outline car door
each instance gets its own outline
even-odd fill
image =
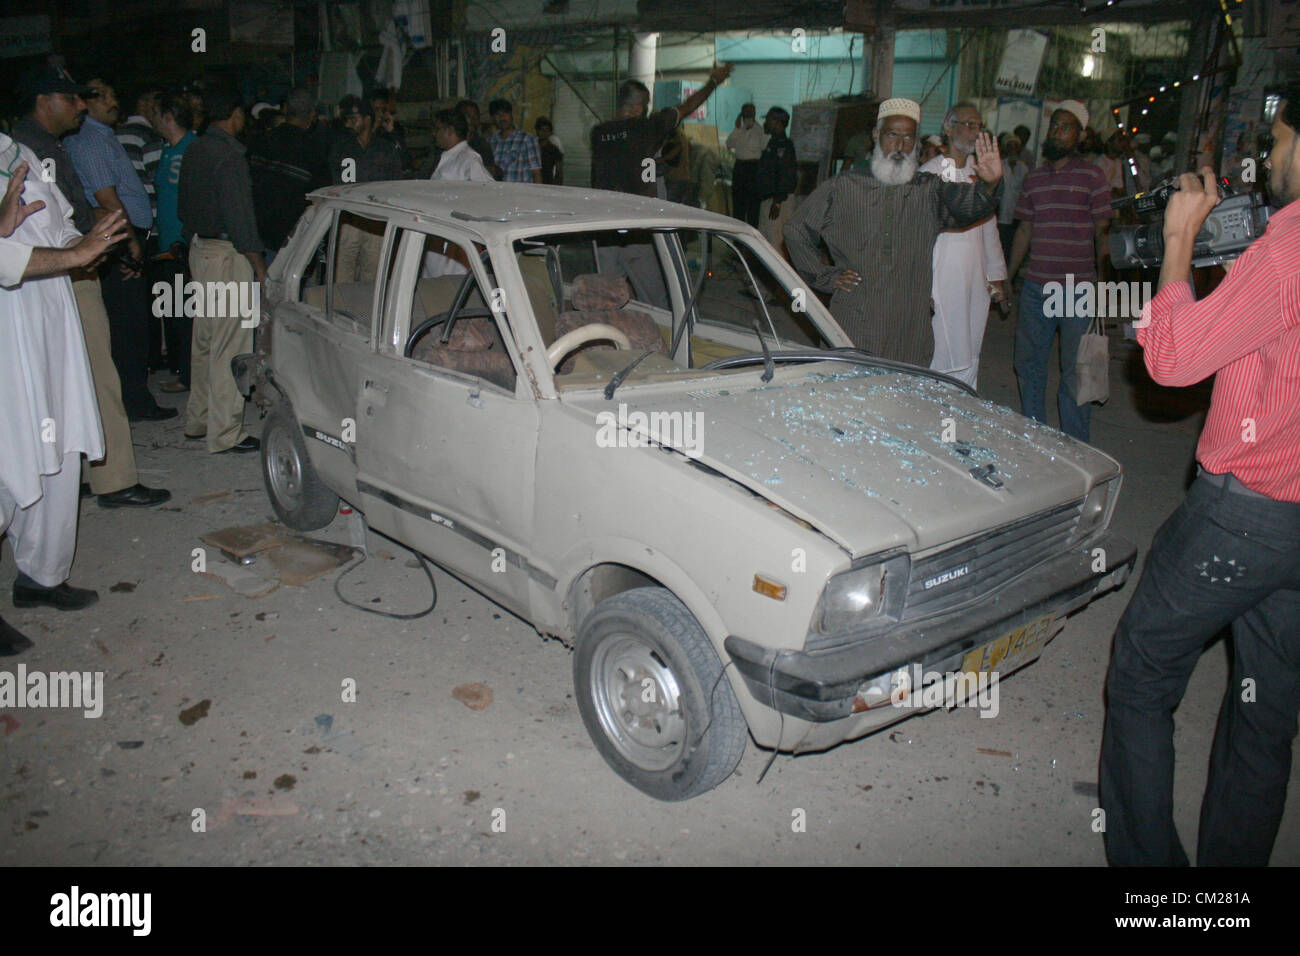
[[[421,551],[512,609],[527,614],[530,583],[553,587],[555,581],[527,560],[533,524],[534,452],[538,427],[537,405],[524,381],[505,315],[486,309],[492,282],[469,237],[435,235],[413,222],[394,231],[377,350],[366,355],[357,412],[357,484],[370,525]],[[496,351],[491,361],[472,351],[440,346],[411,358],[402,353],[413,328],[444,311],[456,312],[457,324],[470,322],[483,337],[496,330],[491,346],[477,352]],[[447,260],[440,269],[429,266],[441,258]],[[466,280],[464,302],[456,298]]]
[[[318,215],[302,242],[293,247],[294,260],[286,270],[286,295],[276,311],[274,355],[275,380],[287,393],[307,441],[307,446],[313,465],[332,489],[348,500],[355,500],[356,463],[354,450],[356,407],[361,388],[363,360],[371,354],[379,254],[373,247],[382,248],[387,223],[382,217],[364,216],[346,209],[328,209],[326,215]],[[340,266],[340,253],[347,266],[347,252],[339,246],[339,228],[363,231],[372,247],[368,256],[374,265],[369,275],[351,263],[347,277]]]

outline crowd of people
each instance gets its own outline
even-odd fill
[[[256,452],[229,360],[253,346],[253,323],[189,316],[180,308],[159,324],[150,291],[158,278],[258,287],[306,205],[306,193],[325,184],[400,179],[564,184],[564,147],[545,116],[527,133],[504,98],[489,102],[490,130],[469,99],[435,114],[433,157],[416,172],[390,89],[343,98],[329,120],[308,88],[251,108],[224,87],[139,88],[125,101],[103,76],[80,84],[53,64],[26,76],[12,136],[0,134],[0,166],[6,181],[0,216],[0,532],[9,538],[18,569],[14,606],[85,609],[98,595],[70,584],[80,490],[106,508],[154,507],[171,493],[139,483],[130,425],[175,417],[149,390],[150,371],[170,369],[163,392],[187,392],[184,435],[217,454]],[[1276,211],[1264,236],[1248,249],[1214,293],[1198,303],[1188,280],[1194,236],[1219,196],[1214,174],[1184,175],[1164,217],[1165,262],[1138,335],[1153,379],[1178,386],[1218,375],[1197,457],[1201,470],[1187,500],[1159,533],[1114,643],[1101,770],[1101,801],[1110,818],[1106,844],[1113,863],[1187,863],[1172,822],[1172,715],[1205,642],[1229,624],[1237,637],[1235,670],[1259,683],[1257,706],[1227,693],[1202,817],[1201,862],[1266,862],[1283,808],[1300,697],[1300,659],[1294,649],[1300,609],[1300,305],[1300,86],[1279,104],[1266,169]],[[975,386],[989,301],[1007,301],[1023,268],[1014,359],[1023,414],[1045,422],[1048,356],[1060,335],[1059,421],[1064,432],[1088,442],[1091,405],[1077,402],[1075,356],[1093,317],[1083,287],[1105,274],[1112,200],[1151,186],[1172,150],[1119,132],[1100,142],[1083,103],[1066,99],[1052,112],[1037,159],[1026,127],[993,138],[974,103],[958,103],[945,113],[939,139],[920,140],[921,106],[910,99],[881,102],[864,158],[796,199],[797,167],[787,110],[744,104],[725,143],[734,155],[734,216],[763,231],[811,286],[827,295],[831,312],[857,346],[882,357],[937,369]],[[691,203],[690,144],[680,126],[732,72],[724,63],[682,103],[652,111],[648,87],[633,79],[619,86],[615,115],[591,130],[592,187]],[[601,251],[601,268],[624,274],[642,299],[657,301],[654,250],[631,243]],[[338,262],[359,264],[374,251],[364,233],[339,238]],[[31,640],[0,619],[0,656],[23,652]],[[1075,288],[1080,299],[1063,309],[1048,308],[1048,284]]]

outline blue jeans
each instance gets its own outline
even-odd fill
[[[1233,660],[1215,736],[1199,823],[1198,866],[1267,865],[1285,804],[1300,705],[1300,504],[1250,497],[1197,478],[1181,505],[1156,534],[1141,579],[1116,631],[1106,685],[1106,715],[1100,759],[1100,804],[1105,813],[1106,854],[1111,865],[1187,866],[1189,860],[1176,833],[1173,816],[1174,716],[1201,653],[1218,632],[1231,625]]]
[[[1015,368],[1018,378],[1022,414],[1046,424],[1045,398],[1047,382],[1047,367],[1052,341],[1059,327],[1061,333],[1060,354],[1061,377],[1057,398],[1061,430],[1084,442],[1090,441],[1091,402],[1079,406],[1074,397],[1076,384],[1075,365],[1080,340],[1091,324],[1093,317],[1080,307],[1081,302],[1064,303],[1064,291],[1058,297],[1069,316],[1050,317],[1044,313],[1044,284],[1026,281],[1021,292],[1015,343]],[[1083,291],[1076,286],[1076,296]]]

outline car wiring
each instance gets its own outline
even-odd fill
[[[350,599],[343,594],[341,584],[343,578],[364,564],[368,558],[368,554],[363,552],[358,560],[343,569],[335,579],[333,587],[336,595],[341,602],[358,610],[396,620],[412,620],[424,617],[433,611],[437,604],[438,594],[431,568],[424,555],[417,551],[412,551],[427,579],[431,590],[431,598],[429,606],[423,610],[411,613],[402,613],[366,606]]]
[[[755,781],[755,785],[761,784],[780,752],[780,745],[784,738],[784,712],[778,709],[779,722],[778,740],[777,745]],[[774,654],[769,671],[769,686],[775,687],[774,678],[776,659]]]

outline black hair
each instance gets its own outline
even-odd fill
[[[159,117],[170,114],[178,126],[187,130],[191,129],[193,125],[193,114],[186,95],[182,90],[170,90],[159,94],[158,101],[158,113]]]
[[[478,103],[472,100],[464,99],[457,102],[454,108],[457,111],[463,112],[467,107],[471,107],[476,111],[480,110]]]
[[[619,108],[629,107],[643,95],[648,104],[651,96],[645,84],[635,79],[627,79],[619,87],[617,100]]]
[[[1300,133],[1300,82],[1291,82],[1281,88],[1278,93],[1285,101],[1279,111],[1278,116],[1284,124]]]
[[[243,107],[242,98],[234,88],[228,87],[216,86],[203,92],[203,107],[206,118],[213,122],[220,122],[229,119],[235,110]]]
[[[494,116],[500,112],[509,112],[513,114],[513,107],[509,100],[503,99],[495,99],[490,102],[488,111],[490,116]]]
[[[310,91],[303,87],[296,87],[290,91],[284,100],[282,111],[286,118],[307,120],[316,109],[314,98]]]
[[[1022,142],[1027,145],[1031,132],[1027,126],[1022,124],[1014,128],[1013,132]]]
[[[373,110],[369,101],[352,94],[348,94],[341,98],[338,105],[338,111],[340,119],[345,119],[349,114],[356,112],[363,116],[373,116]]]
[[[784,123],[788,124],[789,120],[789,113],[784,108],[777,106],[772,106],[766,115],[775,115]]]
[[[460,139],[464,140],[468,139],[469,131],[468,121],[461,111],[454,109],[445,109],[438,112],[434,118],[437,124],[453,128]]]

